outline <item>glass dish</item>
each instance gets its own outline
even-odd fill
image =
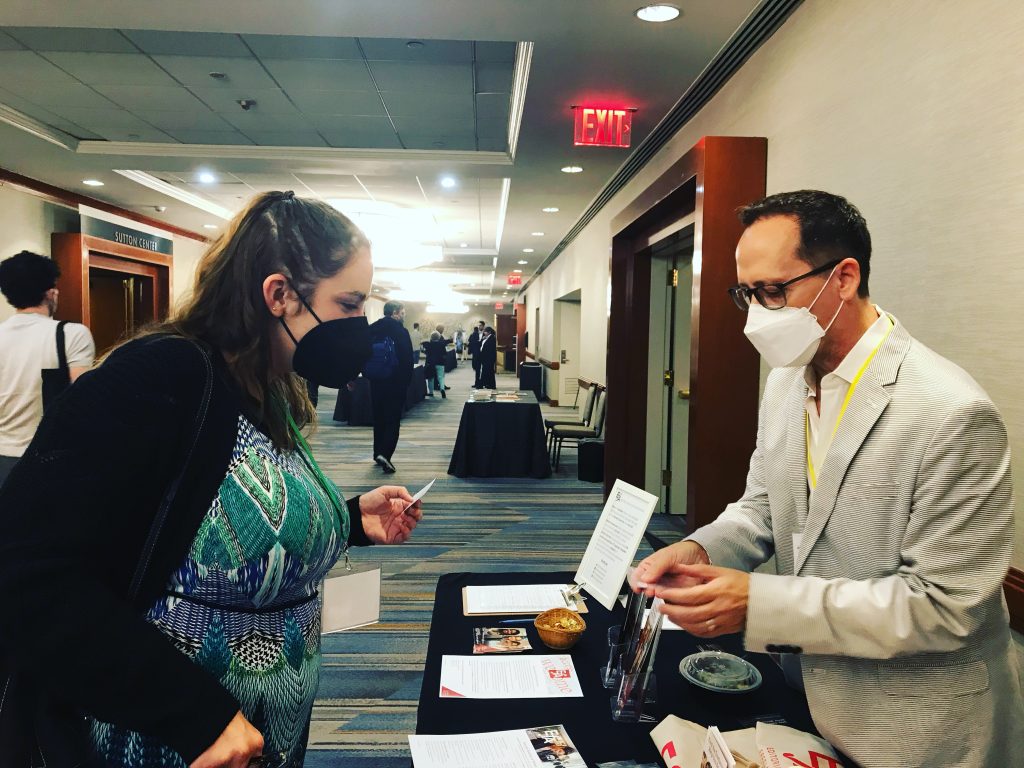
[[[698,686],[712,691],[730,693],[742,693],[754,690],[761,685],[762,677],[758,669],[745,660],[735,655],[719,651],[703,651],[686,657],[679,664],[679,671],[685,679]]]

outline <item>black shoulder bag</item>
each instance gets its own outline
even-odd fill
[[[65,326],[68,321],[60,321],[57,326],[56,335],[56,347],[58,359],[58,367],[54,369],[45,369],[41,370],[43,407],[45,411],[55,400],[71,383],[69,366],[67,362],[65,338]]]
[[[68,704],[53,697],[33,683],[31,676],[0,655],[0,767],[5,768],[83,768],[92,764],[85,733],[86,719]],[[166,490],[150,529],[126,596],[132,601],[136,599],[156,544],[182,481],[188,469],[205,424],[213,386],[213,365],[208,352],[201,344],[193,342],[203,355],[206,372],[204,391],[194,424],[192,439],[188,444],[179,471]],[[58,329],[58,353],[61,365],[66,370],[66,358],[63,353],[63,327],[62,322]],[[44,399],[46,374],[59,371],[44,371]]]

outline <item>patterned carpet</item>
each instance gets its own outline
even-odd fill
[[[452,571],[528,571],[573,570],[578,563],[602,507],[601,485],[577,481],[575,451],[565,451],[561,468],[551,479],[459,479],[446,474],[463,404],[472,382],[472,370],[466,362],[449,375],[448,399],[428,398],[413,409],[403,421],[398,449],[393,460],[399,472],[385,477],[371,459],[372,428],[333,423],[334,390],[321,389],[319,407],[321,424],[310,445],[324,470],[349,496],[389,482],[417,490],[435,477],[437,482],[424,501],[424,520],[405,546],[353,549],[353,564],[382,566],[382,608],[380,624],[324,637],[322,678],[312,721],[306,767],[319,768],[330,766],[389,768],[410,766],[406,735],[413,733],[437,576]],[[679,538],[680,521],[656,516],[649,531],[672,542]],[[515,389],[518,380],[509,375],[498,377],[498,388]],[[639,555],[651,551],[643,542]],[[567,413],[567,408],[543,410]]]

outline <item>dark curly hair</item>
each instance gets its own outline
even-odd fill
[[[857,294],[862,298],[868,296],[868,281],[870,269],[871,239],[865,219],[856,207],[843,197],[818,190],[802,190],[771,195],[739,210],[739,219],[746,228],[761,219],[776,216],[788,216],[796,219],[800,229],[800,245],[796,256],[813,267],[822,266],[837,259],[856,258],[860,268],[860,283]]]
[[[0,263],[0,290],[12,306],[19,310],[39,306],[44,300],[46,292],[55,287],[61,271],[56,263],[47,257],[25,250],[19,253],[5,260]]]

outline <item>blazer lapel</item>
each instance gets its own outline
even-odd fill
[[[790,488],[796,514],[797,531],[804,528],[808,513],[808,494],[805,425],[808,388],[802,376],[799,376],[791,390],[790,395],[785,407],[787,430],[786,465]],[[793,553],[796,562],[797,553]]]
[[[799,574],[812,548],[824,529],[835,507],[838,495],[850,466],[869,434],[888,405],[891,397],[886,387],[895,382],[899,367],[909,348],[911,340],[909,333],[893,319],[895,326],[862,376],[850,400],[845,413],[817,476],[817,485],[810,497],[801,547],[795,558],[795,573]],[[804,478],[806,471],[806,442],[803,436],[803,460]],[[801,437],[805,433],[801,424]]]

